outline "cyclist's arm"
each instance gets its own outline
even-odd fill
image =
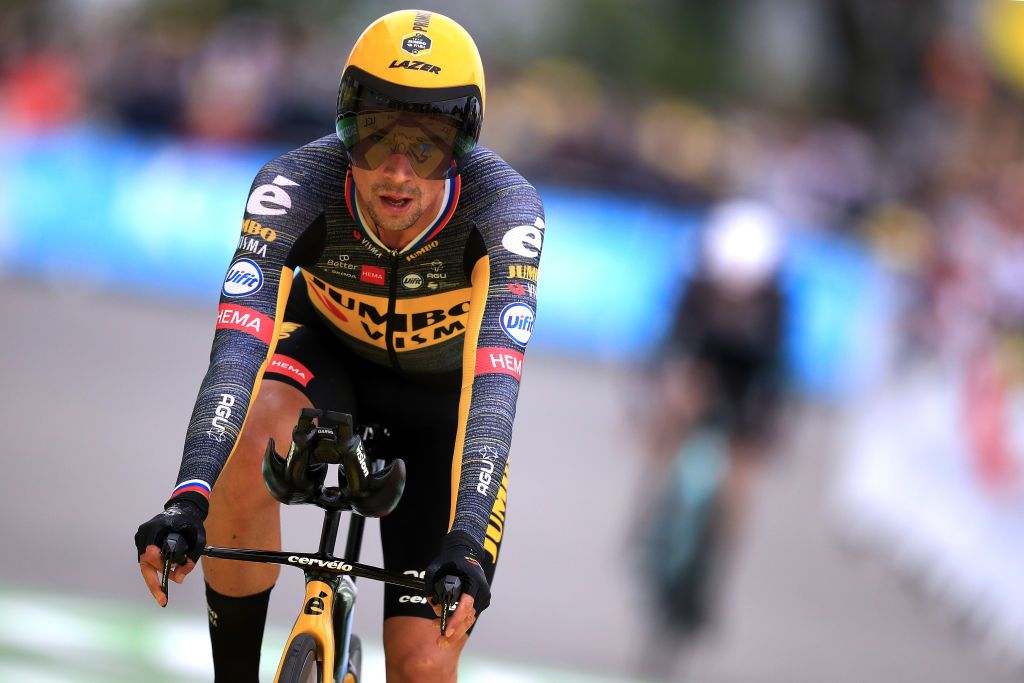
[[[476,223],[486,252],[473,266],[471,273],[472,291],[464,351],[459,423],[453,461],[452,480],[453,495],[449,531],[469,534],[495,562],[504,524],[505,499],[507,488],[507,463],[524,354],[532,329],[536,306],[536,281],[544,232],[543,207],[535,190],[524,181],[483,213]]]
[[[182,461],[172,499],[185,499],[196,503],[206,513],[211,488],[234,450],[249,408],[256,397],[263,374],[274,351],[277,335],[292,282],[294,267],[310,260],[308,252],[322,246],[313,235],[322,229],[322,219],[318,202],[307,178],[287,154],[264,166],[256,176],[249,193],[238,247],[233,256],[222,288],[209,366],[201,385],[187,431]]]

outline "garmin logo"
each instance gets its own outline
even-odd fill
[[[437,66],[423,62],[419,60],[404,60],[400,62],[397,60],[393,60],[389,66],[390,69],[400,68],[410,70],[421,70],[436,74],[440,74],[441,68]]]

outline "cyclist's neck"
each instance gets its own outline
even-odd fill
[[[415,240],[419,235],[432,226],[437,224],[444,194],[443,190],[425,206],[416,221],[409,227],[402,229],[384,229],[377,225],[372,208],[368,207],[357,191],[355,195],[355,202],[359,216],[366,229],[372,232],[377,241],[388,249],[399,251]]]

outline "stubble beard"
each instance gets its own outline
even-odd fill
[[[375,205],[371,203],[367,207],[367,212],[377,228],[382,231],[389,232],[401,232],[413,226],[420,218],[423,212],[421,204],[421,191],[415,187],[402,187],[387,183],[380,183],[372,186],[373,195],[378,197],[380,193],[393,192],[408,196],[412,203],[412,211],[406,218],[392,219],[386,219],[379,214]]]

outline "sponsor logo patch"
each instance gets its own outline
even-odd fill
[[[469,304],[466,291],[457,291],[433,296],[400,298],[396,301],[394,312],[390,317],[388,296],[380,296],[339,289],[308,273],[304,273],[314,306],[344,333],[379,348],[387,348],[387,332],[391,332],[391,341],[398,352],[413,348],[420,348],[443,342],[465,332],[468,320]]]
[[[418,70],[425,71],[429,73],[438,74],[441,72],[441,67],[417,60],[402,60],[404,61],[393,60],[389,66],[392,69],[399,68],[409,70]]]
[[[347,254],[341,254],[337,259],[327,258],[326,265],[331,268],[350,270],[358,270],[361,266],[350,262],[350,256]]]
[[[503,237],[502,244],[507,251],[526,258],[536,258],[542,249],[544,222],[538,218],[533,225],[523,225],[510,228]]]
[[[492,508],[484,541],[484,548],[493,562],[497,562],[500,544],[502,539],[506,512],[509,470],[508,464],[506,463],[495,501]]]
[[[232,298],[246,297],[261,290],[264,280],[264,276],[259,266],[252,260],[248,258],[239,258],[231,264],[222,289],[224,296]]]
[[[358,230],[353,230],[353,236],[362,246],[379,259],[383,257],[383,251],[367,238]]]
[[[385,271],[382,267],[367,265],[363,265],[361,270],[360,279],[361,281],[373,284],[384,285],[385,283]]]
[[[222,303],[218,310],[216,329],[231,329],[243,332],[259,339],[265,343],[269,344],[273,335],[274,321],[268,316],[264,315],[253,309],[229,303]]]
[[[406,262],[410,262],[420,256],[430,251],[439,245],[439,240],[433,240],[430,242],[425,244],[415,251],[409,254],[405,258]]]
[[[432,41],[428,36],[419,31],[404,35],[401,46],[403,51],[413,55],[423,55],[428,54],[431,50]]]
[[[292,206],[290,196],[283,187],[299,186],[297,183],[281,175],[277,175],[271,184],[260,185],[253,190],[247,202],[246,211],[252,215],[268,215],[273,216],[285,214]]]
[[[403,287],[412,290],[418,289],[423,285],[424,279],[418,274],[413,273],[405,276],[402,280]]]
[[[234,395],[223,393],[220,396],[220,400],[214,410],[214,415],[210,423],[211,427],[206,434],[212,439],[219,442],[223,441],[228,427],[230,423],[228,421],[231,416],[232,412],[231,408],[235,405],[236,399]]]
[[[272,242],[276,240],[277,234],[273,229],[266,227],[254,220],[248,219],[244,219],[242,227],[242,233],[249,235],[256,236],[267,242]]]
[[[536,297],[536,284],[529,282],[524,283],[519,282],[508,283],[508,288],[509,292],[516,296],[525,296]]]
[[[237,250],[251,253],[259,257],[266,257],[267,244],[256,238],[250,237],[244,235],[240,237]]]
[[[314,376],[303,364],[292,358],[282,354],[275,354],[272,358],[269,367],[269,369],[280,374],[290,377],[305,387]]]
[[[532,333],[535,315],[534,310],[526,304],[517,302],[507,305],[502,311],[500,317],[500,324],[502,329],[511,339],[524,346],[528,343]]]
[[[518,382],[521,378],[523,357],[521,352],[510,349],[491,347],[483,347],[477,349],[475,375],[494,374],[505,374],[514,377]]]
[[[527,280],[536,284],[538,276],[538,267],[529,265],[510,265],[508,268],[508,279],[516,279]]]

